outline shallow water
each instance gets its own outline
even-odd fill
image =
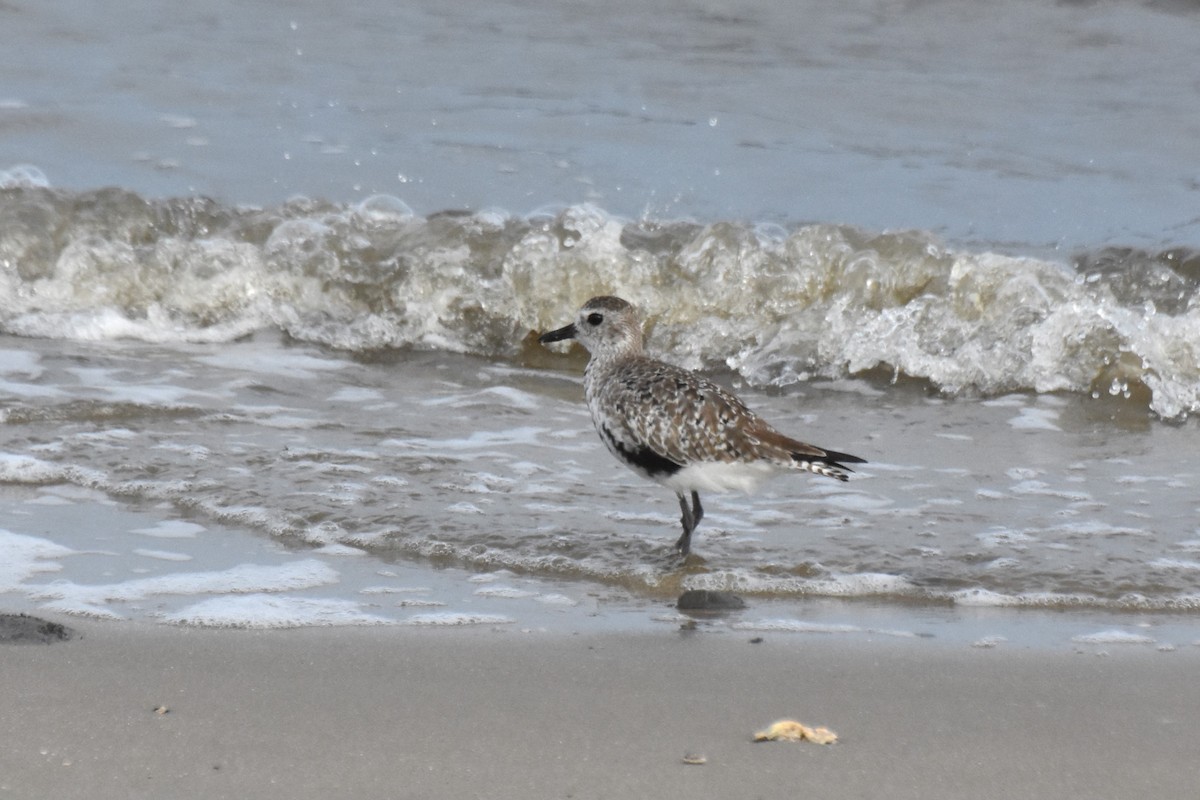
[[[694,555],[683,563],[671,550],[678,526],[674,496],[629,474],[604,451],[586,416],[576,364],[550,370],[442,353],[353,357],[262,336],[226,345],[77,344],[7,338],[2,349],[6,390],[14,399],[5,410],[0,474],[12,495],[4,524],[10,574],[3,588],[44,608],[106,617],[148,613],[169,620],[203,619],[209,596],[254,595],[235,604],[247,619],[271,606],[264,594],[330,587],[347,621],[370,622],[368,580],[381,569],[426,573],[450,567],[460,592],[475,575],[498,572],[538,588],[503,585],[501,596],[576,607],[596,594],[666,603],[686,588],[724,589],[763,599],[869,598],[879,602],[1158,611],[1199,609],[1200,535],[1195,523],[1198,471],[1190,464],[1200,438],[1196,422],[1167,426],[1115,400],[1020,394],[979,401],[946,400],[918,385],[824,380],[769,393],[742,386],[743,397],[787,432],[868,458],[848,484],[801,475],[778,479],[755,497],[709,495]]]

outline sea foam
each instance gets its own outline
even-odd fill
[[[160,620],[165,623],[207,627],[264,629],[273,628],[380,625],[394,624],[393,620],[363,611],[358,604],[348,600],[317,598],[304,598],[255,593],[246,595],[214,597],[188,606],[179,610],[161,615]]]
[[[1116,267],[1112,253],[1080,258],[1074,263],[952,249],[921,231],[877,233],[838,225],[768,226],[729,221],[627,220],[588,204],[521,216],[488,213],[418,217],[398,198],[376,197],[349,207],[303,200],[268,209],[235,209],[199,199],[151,200],[110,191],[76,194],[26,182],[0,196],[0,214],[13,221],[0,236],[0,259],[22,266],[0,281],[0,330],[22,335],[95,341],[129,338],[152,342],[229,342],[262,329],[282,330],[295,339],[360,353],[411,347],[510,358],[519,357],[529,345],[527,334],[561,324],[583,298],[618,287],[650,320],[653,346],[687,367],[723,365],[755,385],[786,385],[816,376],[837,377],[879,370],[921,378],[947,393],[1072,392],[1127,398],[1172,419],[1200,408],[1200,306],[1192,302],[1200,283],[1179,260],[1130,251]],[[1055,411],[1024,408],[1012,423],[1015,429],[1054,432],[1059,426]],[[259,363],[241,365],[248,370],[326,370],[332,363]],[[525,397],[489,398],[527,408]],[[40,233],[50,227],[63,232],[51,243]],[[1150,270],[1153,282],[1126,279]]]

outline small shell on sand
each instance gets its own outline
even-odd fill
[[[830,744],[837,741],[837,734],[825,727],[810,727],[794,720],[782,720],[774,723],[765,730],[757,732],[754,736],[754,741],[811,741],[818,744]]]

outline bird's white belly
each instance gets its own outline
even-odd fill
[[[724,492],[734,490],[750,493],[764,480],[778,473],[779,467],[765,461],[756,462],[697,462],[684,467],[673,474],[658,479],[661,483],[674,491],[684,493],[692,491]]]

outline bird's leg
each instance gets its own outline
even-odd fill
[[[690,551],[690,542],[692,533],[703,517],[704,513],[699,497],[698,492],[694,491],[691,494],[691,506],[689,507],[687,498],[681,493],[677,493],[681,510],[681,521],[683,528],[683,533],[677,541],[675,546],[681,555],[687,556]]]
[[[683,494],[677,494],[679,501],[679,510],[683,512],[683,516],[679,516],[679,522],[683,522],[683,534],[676,543],[676,548],[680,555],[686,555],[691,549],[691,531],[696,529],[696,516],[692,515],[691,508]]]

